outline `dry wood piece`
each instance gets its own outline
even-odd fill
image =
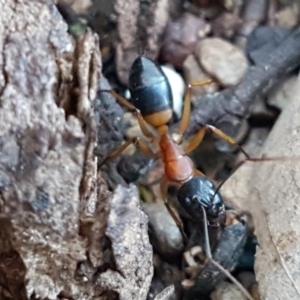
[[[300,105],[299,97],[300,85],[299,79],[293,100],[282,113],[270,134],[264,146],[262,153],[267,157],[286,157],[286,159],[266,162],[246,163],[227,181],[221,191],[225,195],[239,203],[242,208],[250,211],[254,215],[255,231],[258,237],[259,248],[256,256],[255,271],[262,299],[300,299],[300,278],[299,274],[300,252],[300,245],[299,216],[300,212],[299,199],[300,165],[299,144],[300,144],[299,133]]]

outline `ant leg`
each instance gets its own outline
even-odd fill
[[[204,231],[205,245],[205,252],[208,259],[211,263],[228,277],[240,290],[245,296],[246,298],[250,300],[254,300],[252,296],[249,293],[236,278],[233,277],[230,272],[213,259],[211,251],[209,238],[207,222],[207,217],[205,209],[203,206],[201,206],[203,214]]]
[[[247,160],[251,160],[250,156],[247,153],[235,140],[220,130],[215,127],[211,125],[204,125],[206,126],[202,127],[195,137],[192,140],[185,150],[185,153],[189,153],[191,152],[198,147],[198,146],[202,141],[206,133],[210,133],[211,132],[215,134],[218,138],[225,141],[229,144],[233,146],[235,146],[246,156]]]
[[[150,131],[152,130],[147,126],[146,122],[142,116],[139,110],[132,104],[123,97],[114,91],[112,90],[102,90],[102,92],[110,92],[117,100],[120,104],[126,107],[131,111],[133,111],[136,115],[139,123],[140,129],[141,127],[142,132],[145,136],[149,138],[153,138],[156,136],[154,132],[153,133],[154,130]]]
[[[194,176],[205,176],[202,172],[197,169],[194,169]]]
[[[207,131],[206,127],[202,127],[197,134],[198,135],[195,135],[189,144],[184,150],[185,153],[187,154],[191,152],[198,147],[201,143]]]
[[[180,230],[185,240],[186,239],[187,239],[183,229],[183,225],[180,219],[179,218],[175,213],[173,209],[170,205],[168,201],[168,186],[169,182],[165,175],[161,182],[161,191],[163,199],[169,213],[173,219]]]
[[[215,192],[216,195],[218,193],[220,189],[226,181],[239,167],[247,161],[258,162],[279,161],[286,160],[290,160],[294,158],[288,157],[268,157],[254,158],[250,157],[246,151],[232,138],[220,130],[215,127],[211,125],[206,125],[200,129],[196,136],[192,139],[190,143],[184,150],[186,154],[190,153],[191,152],[198,147],[198,146],[202,141],[206,133],[210,133],[210,132],[214,133],[217,137],[225,141],[229,144],[233,146],[235,146],[245,155],[246,159],[239,163],[230,173],[230,175],[225,178],[218,186]],[[293,157],[298,161],[300,159],[297,157]]]
[[[140,150],[147,155],[153,158],[158,158],[160,154],[160,152],[156,153],[143,141],[138,137],[133,137],[122,145],[108,156],[100,165],[99,167],[100,167],[109,161],[110,161],[122,153],[128,146],[132,144],[137,145]]]
[[[179,138],[181,140],[183,134],[186,130],[188,126],[190,118],[191,104],[191,91],[192,87],[203,86],[212,83],[212,79],[208,79],[200,82],[196,82],[190,83],[187,87],[185,94],[184,101],[184,108],[180,125],[178,132]]]
[[[184,149],[186,154],[187,154],[195,150],[202,141],[206,133],[212,133],[216,135],[219,139],[223,140],[232,146],[236,147],[245,155],[246,159],[237,166],[237,168],[246,161],[258,162],[279,161],[286,161],[295,160],[299,161],[299,157],[266,157],[256,158],[250,157],[248,153],[239,145],[239,143],[219,129],[211,125],[205,125],[205,126],[201,128],[197,134],[191,141],[189,145]]]
[[[206,133],[214,132],[213,133],[219,138],[226,141],[228,143],[233,146],[237,146],[240,151],[246,156],[246,160],[245,160],[240,163],[232,172],[232,173],[246,161],[259,161],[262,159],[252,159],[242,147],[233,139],[229,136],[224,133],[220,130],[213,126],[209,125],[206,125],[200,129],[196,136],[192,139],[190,143],[184,150],[186,154],[187,154],[195,150],[202,141]],[[217,188],[213,197],[217,194],[222,186],[230,176],[228,176],[219,184]]]

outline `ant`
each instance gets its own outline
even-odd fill
[[[221,197],[209,179],[200,171],[195,168],[194,164],[188,154],[197,148],[207,133],[213,133],[219,138],[236,147],[245,155],[247,160],[257,160],[251,158],[236,141],[217,128],[211,125],[204,125],[184,149],[180,146],[183,135],[187,128],[189,123],[191,108],[191,88],[198,87],[212,83],[211,79],[199,82],[195,82],[188,85],[186,91],[184,99],[184,107],[182,117],[177,135],[170,135],[168,125],[172,118],[173,114],[173,103],[172,94],[169,82],[162,70],[154,61],[141,55],[133,63],[130,70],[129,83],[129,89],[131,93],[131,100],[130,102],[112,90],[102,90],[102,92],[109,92],[124,106],[136,114],[140,127],[144,135],[151,140],[151,144],[156,147],[159,151],[153,151],[150,145],[137,136],[130,139],[112,153],[101,163],[99,167],[121,154],[129,145],[134,144],[144,153],[152,158],[160,159],[164,162],[165,172],[161,182],[161,191],[164,202],[170,214],[185,237],[182,223],[171,207],[168,202],[168,187],[170,183],[178,185],[180,188],[177,194],[180,204],[188,210],[191,209],[194,217],[203,216],[205,230],[206,252],[208,258],[213,261],[210,248],[207,225],[220,226],[225,226],[225,206]],[[224,268],[225,274],[229,273]]]
[[[213,81],[210,79],[200,82],[195,82],[188,85],[184,101],[184,108],[181,121],[177,135],[169,135],[168,123],[171,121],[173,113],[173,100],[170,85],[167,78],[160,67],[152,60],[141,55],[133,63],[130,70],[129,83],[129,89],[131,93],[131,103],[112,90],[102,90],[102,92],[109,92],[124,106],[136,114],[140,127],[144,135],[152,140],[152,144],[160,150],[156,152],[144,141],[139,137],[134,137],[130,139],[112,153],[101,163],[99,167],[121,154],[129,145],[133,144],[137,145],[140,150],[151,158],[162,159],[165,166],[165,174],[161,182],[161,191],[165,204],[176,223],[183,232],[182,224],[169,205],[167,197],[168,193],[168,184],[174,183],[180,186],[187,182],[195,176],[205,176],[202,172],[196,169],[193,162],[187,155],[197,148],[207,133],[214,133],[216,136],[234,146],[238,147],[245,155],[248,160],[249,156],[236,141],[215,127],[210,125],[204,125],[191,141],[189,145],[184,149],[180,146],[183,135],[187,128],[189,123],[191,107],[191,88],[209,84]]]

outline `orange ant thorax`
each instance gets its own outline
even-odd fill
[[[191,159],[187,156],[185,154],[184,150],[180,146],[176,144],[168,134],[162,134],[160,141],[160,145],[161,151],[163,155],[163,159],[165,166],[165,174],[170,182],[175,182],[181,184],[189,180],[193,176],[194,172],[194,165]]]
[[[185,153],[184,152],[182,148],[173,141],[169,134],[164,134],[161,136],[160,143],[160,148],[164,155],[164,160],[165,162],[169,162],[180,159]]]

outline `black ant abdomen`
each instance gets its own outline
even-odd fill
[[[129,89],[131,93],[131,98],[130,102],[139,110],[143,116],[151,115],[155,113],[161,113],[162,111],[169,110],[172,114],[173,102],[171,88],[168,80],[166,76],[163,72],[160,66],[157,65],[154,61],[149,59],[145,57],[138,57],[131,66],[129,80]]]

